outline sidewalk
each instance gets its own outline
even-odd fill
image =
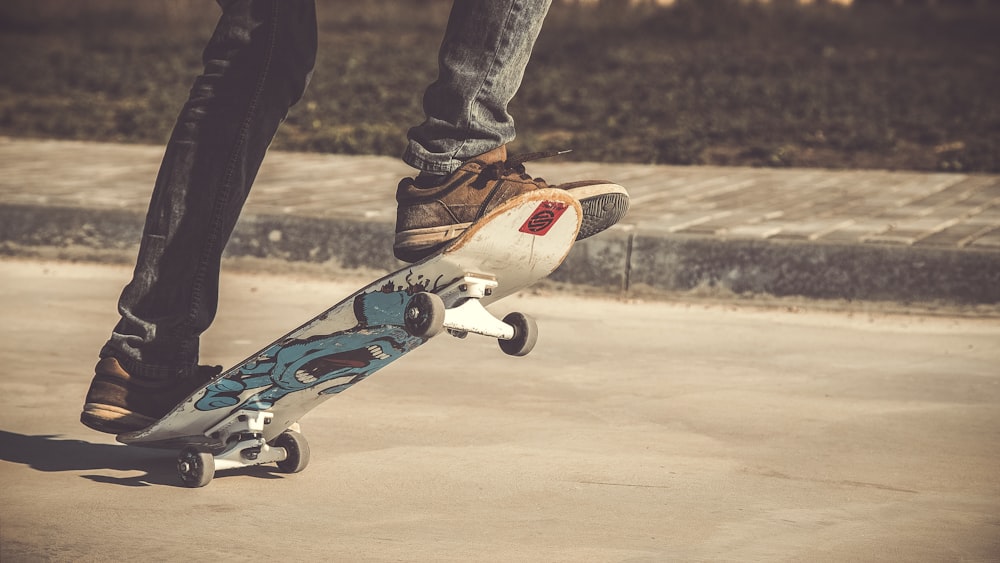
[[[554,280],[633,296],[648,292],[722,291],[816,298],[913,302],[1000,303],[1000,175],[671,166],[561,162],[555,159],[530,164],[528,172],[554,183],[589,178],[612,179],[629,188],[633,207],[621,226],[577,244]],[[271,152],[266,160],[226,254],[314,262],[333,262],[345,268],[395,269],[399,264],[391,255],[396,182],[413,171],[395,158]],[[41,247],[132,250],[136,245],[163,147],[0,138],[0,253],[29,255]]]

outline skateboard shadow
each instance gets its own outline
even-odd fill
[[[177,452],[170,450],[145,449],[121,445],[93,443],[80,440],[65,439],[55,435],[26,435],[0,430],[0,461],[22,464],[42,472],[53,472],[107,470],[127,472],[142,471],[144,475],[121,477],[100,474],[80,475],[86,479],[100,483],[137,487],[160,485],[183,487],[175,469]],[[282,479],[284,475],[269,467],[257,466],[240,469],[238,474],[265,479]],[[223,476],[232,472],[223,470],[217,474]]]
[[[126,472],[143,471],[144,475],[124,477],[105,475],[81,475],[96,482],[136,487],[158,485],[181,486],[174,471],[173,455],[168,452],[132,448],[122,445],[98,444],[51,435],[26,435],[0,430],[0,460],[26,465],[38,471],[51,472],[100,470],[107,469]]]

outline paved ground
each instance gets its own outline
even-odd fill
[[[632,196],[632,210],[620,227],[579,244],[555,279],[623,294],[641,294],[647,291],[716,291],[834,299],[924,302],[1000,303],[1000,176],[870,171],[844,171],[626,165],[561,162],[556,159],[531,163],[528,170],[553,182],[606,177],[627,186]],[[133,252],[163,147],[0,138],[0,252],[25,255],[46,247],[72,252],[120,249]],[[397,264],[390,255],[396,181],[413,171],[394,158],[273,152],[268,156],[229,251],[230,255],[331,263],[348,268],[393,269]]]
[[[303,425],[313,447],[313,464],[293,477],[262,470],[223,474],[203,490],[178,489],[165,453],[127,448],[78,424],[77,419],[96,351],[115,320],[114,301],[130,272],[128,267],[8,261],[0,261],[0,363],[0,561],[246,561],[251,551],[265,551],[267,559],[297,561],[997,561],[1000,553],[1000,326],[996,320],[760,310],[720,306],[625,302],[550,294],[510,298],[497,306],[538,316],[543,336],[532,355],[518,359],[503,356],[487,339],[442,337],[308,415]],[[207,336],[204,360],[230,365],[316,312],[317,302],[333,302],[364,283],[229,273],[224,279],[220,319]]]

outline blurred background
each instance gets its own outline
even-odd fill
[[[619,162],[1000,172],[1000,2],[993,0],[912,0],[798,1],[678,0],[671,2],[617,0],[555,1],[521,89],[511,108],[520,131],[513,152],[573,148],[572,159]],[[164,144],[194,77],[201,71],[200,55],[220,10],[212,0],[3,0],[0,13],[0,136]],[[436,77],[436,54],[451,3],[443,0],[319,0],[320,52],[313,83],[275,139],[274,149],[399,156],[404,146],[406,129],[422,120],[420,100],[424,87]]]

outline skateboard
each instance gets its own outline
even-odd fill
[[[548,276],[562,263],[574,242],[583,217],[579,203],[563,189],[541,189],[513,198],[471,225],[463,234],[437,253],[376,280],[197,389],[170,412],[146,429],[118,435],[118,441],[131,446],[180,450],[176,466],[183,485],[195,488],[209,484],[216,471],[273,463],[286,474],[302,471],[308,463],[311,452],[298,424],[301,417],[326,400],[342,392],[436,336],[446,333],[462,338],[471,333],[496,338],[502,351],[515,357],[529,354],[537,339],[537,325],[529,316],[514,312],[499,320],[484,307]]]

